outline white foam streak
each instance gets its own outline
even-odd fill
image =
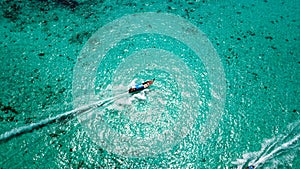
[[[283,150],[288,148],[293,144],[300,138],[300,134],[299,133],[296,137],[289,141],[283,144],[276,148],[272,151],[271,152],[260,157],[254,164],[254,166],[258,166],[263,163],[267,161],[267,160],[272,158],[277,155],[279,151]]]
[[[271,160],[277,157],[283,153],[286,153],[283,151],[288,149],[293,150],[299,150],[299,144],[295,143],[299,140],[300,136],[300,135],[298,131],[300,122],[297,122],[292,124],[288,127],[289,129],[289,133],[284,136],[282,135],[278,135],[278,136],[271,139],[265,140],[260,151],[243,154],[243,159],[238,159],[235,161],[231,163],[239,166],[237,167],[240,169],[244,168],[244,165],[253,165],[256,167],[263,166],[266,162],[270,162],[274,165],[278,165],[278,161],[274,160]],[[294,155],[290,153],[284,155],[289,155],[290,159],[294,158]],[[292,139],[288,139],[295,133],[298,133]],[[286,157],[285,160],[287,160]]]
[[[92,103],[87,105],[82,106],[73,110],[51,117],[48,118],[35,123],[30,124],[26,126],[18,127],[20,128],[15,128],[0,135],[0,142],[8,140],[16,136],[24,134],[29,132],[35,129],[37,129],[41,128],[46,125],[52,123],[61,119],[66,118],[73,115],[78,115],[86,112],[90,110],[99,106],[104,106],[102,105],[108,103],[112,100],[124,95],[125,94],[127,94],[127,92],[118,95],[114,97],[112,97],[98,101]]]

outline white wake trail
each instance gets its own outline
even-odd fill
[[[299,141],[300,137],[299,126],[300,128],[300,121],[299,121],[289,125],[288,130],[289,132],[285,136],[281,135],[279,135],[271,139],[265,140],[260,151],[247,153],[243,155],[243,159],[238,159],[235,161],[231,163],[237,165],[238,165],[238,169],[239,169],[245,168],[245,165],[252,165],[256,167],[261,167],[267,165],[271,165],[271,164],[275,166],[278,165],[278,160],[275,159],[282,157],[279,155],[287,156],[285,155],[290,155],[290,157],[295,158],[296,155],[291,152],[300,151],[299,147],[299,143],[296,142]],[[285,160],[287,160],[286,157]]]
[[[126,92],[124,93],[122,93],[113,97],[108,98],[94,102],[90,104],[82,106],[73,110],[60,114],[57,115],[53,117],[50,117],[41,121],[17,128],[15,128],[0,135],[0,143],[6,141],[7,141],[17,136],[19,136],[32,131],[43,127],[54,122],[63,120],[69,117],[73,117],[80,114],[85,113],[89,111],[98,107],[100,107],[110,103],[117,98],[118,98],[128,93]]]

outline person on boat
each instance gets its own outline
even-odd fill
[[[145,81],[147,82],[137,84],[129,89],[128,92],[131,93],[135,92],[140,91],[147,88],[151,85],[152,85],[155,80],[155,77],[153,80]]]

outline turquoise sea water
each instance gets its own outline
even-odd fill
[[[259,168],[300,168],[299,155],[300,151],[299,80],[299,24],[300,2],[296,0],[288,1],[267,0],[250,2],[233,0],[223,1],[212,0],[200,1],[106,1],[40,0],[24,1],[2,0],[0,14],[1,85],[0,102],[0,134],[10,131],[14,135],[6,139],[1,134],[0,147],[0,168],[244,168],[251,163]],[[156,81],[147,91],[134,95],[122,94],[128,90],[127,86],[135,79],[139,83],[156,77]],[[82,106],[96,102],[98,107],[85,110]],[[66,115],[71,112],[73,117],[51,118]],[[140,18],[146,16],[143,21],[148,25],[142,23]],[[25,125],[21,133],[16,132]]]

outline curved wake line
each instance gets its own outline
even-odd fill
[[[75,116],[89,111],[96,108],[101,107],[112,102],[113,101],[118,97],[122,96],[125,94],[127,94],[127,92],[125,93],[123,93],[116,96],[105,99],[86,105],[80,107],[70,111],[51,117],[48,118],[35,123],[30,124],[30,125],[19,127],[20,128],[15,128],[0,135],[0,143],[8,141],[13,138],[17,136],[24,135],[22,134],[28,133],[36,129],[39,129],[47,125],[52,123],[61,121],[69,118],[70,117],[75,117]]]
[[[289,141],[285,143],[284,143],[278,147],[268,154],[261,157],[252,165],[257,166],[269,159],[275,154],[281,150],[288,148],[293,144],[300,138],[300,134],[299,133],[296,137]]]
[[[288,153],[284,150],[288,149],[289,150],[299,150],[299,143],[296,142],[299,141],[300,137],[299,129],[300,125],[300,121],[296,121],[298,122],[293,123],[288,126],[288,134],[284,136],[280,135],[271,139],[265,140],[260,151],[247,153],[243,155],[243,159],[236,159],[238,160],[231,163],[237,165],[238,165],[237,169],[241,169],[245,167],[244,165],[248,164],[252,165],[256,167],[260,167],[264,166],[266,162],[270,162],[274,164],[275,166],[277,161],[273,158],[279,157],[282,153]],[[294,154],[293,156],[292,154],[291,158],[295,158]],[[273,159],[275,160],[273,161],[269,161]]]

